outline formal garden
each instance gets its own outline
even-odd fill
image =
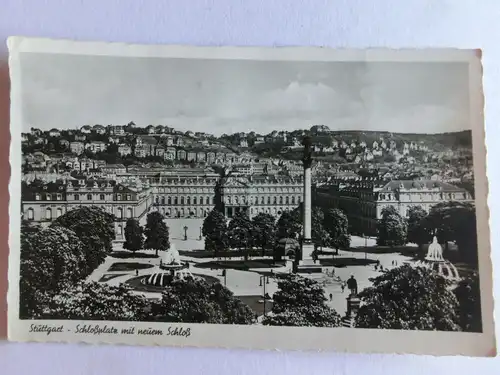
[[[251,219],[241,213],[229,221],[217,210],[212,211],[204,221],[202,229],[205,248],[179,251],[180,257],[188,265],[193,277],[172,282],[161,288],[145,287],[142,281],[150,275],[160,271],[162,255],[174,248],[178,239],[169,239],[169,229],[162,214],[155,211],[148,213],[144,227],[135,219],[127,220],[124,243],[114,243],[113,225],[115,218],[96,207],[82,207],[59,217],[46,229],[23,222],[22,234],[20,295],[21,319],[38,319],[133,320],[212,323],[319,326],[337,327],[346,309],[347,292],[345,283],[352,275],[357,279],[361,307],[356,317],[356,326],[370,328],[462,330],[480,331],[479,282],[475,271],[477,255],[473,207],[451,203],[438,205],[428,213],[415,207],[407,220],[393,210],[385,208],[378,230],[379,236],[370,240],[368,246],[359,246],[364,242],[348,233],[347,218],[341,210],[324,211],[317,207],[312,210],[312,235],[316,250],[315,259],[324,270],[320,275],[295,274],[291,272],[290,261],[300,256],[300,234],[302,230],[300,207],[291,212],[284,212],[276,222],[271,215],[261,214]],[[435,234],[442,244],[445,256],[455,259],[463,279],[453,285],[427,269],[414,266],[415,262],[424,257],[427,245]]]

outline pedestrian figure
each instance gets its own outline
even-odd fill
[[[333,297],[332,293],[329,294],[330,301],[332,301]]]
[[[136,269],[135,272],[136,276],[138,276],[138,269]]]
[[[342,293],[344,293],[345,285],[344,281],[343,283],[342,281],[341,288]]]
[[[347,286],[350,290],[351,291],[351,295],[357,295],[357,288],[358,290],[357,282],[353,275],[351,275],[351,276],[347,282]]]
[[[380,265],[380,260],[377,260],[377,265]]]

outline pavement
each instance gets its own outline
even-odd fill
[[[348,291],[346,287],[343,293],[341,286],[352,274],[357,279],[359,291],[371,285],[370,279],[381,274],[373,265],[358,265],[337,268],[331,266],[323,268],[323,273],[319,274],[303,275],[314,279],[321,283],[325,291],[325,295],[328,299],[327,304],[343,316],[346,312]],[[260,272],[272,271],[276,273],[289,272],[288,267],[251,269],[247,271],[228,269],[225,281],[221,269],[197,268],[195,264],[218,260],[214,258],[196,258],[188,256],[181,256],[181,260],[191,263],[191,272],[195,274],[207,275],[218,278],[223,285],[226,281],[226,286],[237,296],[251,296],[264,294],[264,286],[260,282]],[[117,286],[136,275],[135,271],[107,271],[113,263],[141,263],[154,265],[150,268],[138,270],[138,275],[149,275],[156,272],[163,272],[159,267],[160,258],[134,258],[122,259],[110,256],[88,277],[88,281],[99,281],[103,275],[122,275],[106,281],[107,285]],[[379,260],[384,269],[394,268],[393,261],[399,265],[412,260],[398,253],[380,254],[366,254],[362,252],[340,250],[336,258],[346,257],[351,258],[367,258],[375,261]],[[176,245],[178,250],[190,250],[201,249],[200,241],[190,238],[186,241],[182,238],[173,237],[170,241]],[[272,296],[277,290],[277,281],[269,277],[269,283],[265,284],[266,293]],[[171,219],[172,222],[178,221],[177,225],[170,223],[172,234],[186,224],[186,220]],[[352,242],[352,247],[365,247],[365,238],[353,237]],[[136,292],[151,298],[160,298],[160,293],[141,292]],[[123,250],[121,242],[113,244],[114,250]],[[375,239],[367,239],[367,246],[375,246]],[[144,250],[140,252],[154,254],[154,250]],[[320,259],[330,257],[323,255]],[[203,219],[188,219],[194,221]],[[195,221],[191,226],[195,228]],[[332,293],[332,300],[328,297]]]

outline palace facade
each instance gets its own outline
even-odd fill
[[[124,231],[126,220],[130,218],[142,219],[153,203],[150,187],[146,184],[137,183],[123,184],[108,180],[96,179],[69,179],[50,182],[35,181],[30,184],[22,183],[22,198],[21,213],[23,219],[37,223],[44,227],[50,225],[55,219],[71,210],[86,206],[99,206],[105,211],[115,216],[115,232],[117,240],[124,240]]]
[[[73,209],[85,206],[97,206],[115,216],[115,226],[116,240],[124,240],[124,230],[127,219],[134,218],[144,222],[146,214],[155,209],[170,219],[195,218],[204,218],[215,206],[215,188],[220,176],[214,172],[194,174],[187,171],[183,174],[142,174],[142,178],[132,175],[119,177],[113,180],[108,179],[86,178],[77,179],[73,178],[57,179],[48,182],[39,180],[22,183],[22,217],[26,220],[35,222],[47,227],[58,217]],[[302,200],[303,190],[302,179],[286,176],[236,176],[227,178],[222,189],[222,195],[226,217],[231,218],[238,212],[247,212],[250,218],[260,213],[268,213],[277,218],[285,211],[290,211],[296,208]]]
[[[351,233],[361,234],[373,236],[377,235],[377,221],[381,218],[383,209],[389,206],[394,207],[402,217],[408,218],[410,206],[419,206],[428,212],[433,206],[441,202],[456,201],[474,203],[473,198],[469,192],[464,189],[445,182],[429,180],[400,180],[384,181],[372,179],[345,178],[332,180],[327,184],[315,187],[314,200],[317,205],[327,208],[337,208],[343,210],[348,218]]]
[[[303,188],[301,178],[294,178],[287,176],[236,176],[227,178],[222,190],[223,200],[225,208],[225,215],[231,219],[237,212],[246,211],[251,218],[260,213],[268,213],[276,217],[280,216],[282,212],[292,210],[297,207],[302,200]],[[211,175],[183,176],[168,176],[156,177],[151,184],[154,203],[158,210],[166,216],[172,218],[193,217],[204,218],[215,206],[215,188],[219,177],[216,173]]]

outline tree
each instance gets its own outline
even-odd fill
[[[248,216],[245,212],[240,211],[235,215],[229,223],[228,228],[229,242],[232,247],[241,248],[245,249],[245,260],[248,260],[249,252],[249,248],[252,247],[254,238],[253,239],[253,235],[255,231],[252,222]]]
[[[21,234],[27,235],[36,234],[41,230],[41,228],[38,224],[28,220],[23,219],[21,223]]]
[[[136,219],[131,218],[127,220],[124,232],[125,232],[125,242],[123,246],[126,249],[130,250],[134,252],[141,249],[143,245],[143,230],[139,223]]]
[[[282,326],[303,326],[326,327],[336,327],[340,325],[340,316],[337,312],[326,305],[326,299],[323,288],[314,280],[291,274],[278,282],[278,286],[279,290],[273,295],[273,303],[272,314],[264,318],[263,325]]]
[[[273,248],[276,241],[276,231],[275,220],[273,216],[269,214],[265,213],[260,213],[253,218],[254,236],[254,240],[256,245],[262,249],[262,256],[265,256],[265,248]]]
[[[454,292],[459,304],[459,319],[461,328],[465,331],[472,332],[482,332],[482,323],[481,308],[480,293],[479,278],[477,274],[475,274],[460,281],[454,291]]]
[[[439,275],[426,268],[404,265],[386,272],[380,276],[370,280],[374,284],[370,287],[365,289],[358,295],[363,302],[356,317],[356,326],[362,328],[425,330],[460,331],[458,311],[458,302],[453,292],[449,290],[450,283]]]
[[[187,278],[183,280],[175,280],[167,286],[162,295],[161,301],[153,306],[153,313],[157,320],[168,322],[201,323],[224,324],[251,324],[255,322],[255,315],[250,308],[235,297],[231,291],[219,283],[209,284],[203,279]]]
[[[114,223],[115,216],[108,213],[96,206],[89,207],[82,207],[68,212],[56,219],[51,226],[54,227],[60,226],[72,230],[78,237],[83,244],[85,252],[85,274],[89,274],[104,261],[106,256],[112,251],[112,242],[115,238]]]
[[[50,227],[35,234],[27,235],[21,234],[20,273],[20,317],[31,317],[39,311],[40,307],[45,303],[46,299],[63,288],[74,284],[85,276],[85,253],[83,245],[74,232],[62,227]]]
[[[314,244],[316,249],[319,247],[329,246],[331,241],[330,235],[324,227],[323,222],[324,224],[325,216],[323,210],[319,207],[313,206],[311,214],[311,239]]]
[[[455,241],[457,244],[462,255],[466,261],[475,264],[477,263],[477,233],[475,207],[468,203],[453,201],[440,203],[432,207],[429,213],[429,225],[437,237],[439,242],[444,244],[447,251],[449,241]]]
[[[418,206],[413,206],[409,208],[408,228],[407,235],[407,241],[418,245],[420,254],[422,251],[422,245],[430,242],[431,238],[431,233],[429,227],[429,223],[427,219],[427,213],[422,207]]]
[[[407,224],[404,218],[398,213],[394,207],[390,206],[382,209],[382,216],[377,225],[378,233],[377,244],[381,246],[392,246],[403,245],[406,243],[407,233]]]
[[[144,233],[145,231],[146,240],[144,246],[149,249],[156,249],[156,256],[158,256],[158,250],[166,251],[170,248],[169,235],[169,230],[164,221],[163,215],[157,211],[153,211],[147,215],[147,220]]]
[[[314,206],[311,211],[311,239],[314,244],[315,248],[326,246],[329,246],[330,242],[330,235],[325,229],[323,225],[324,221],[324,212],[320,207]],[[290,223],[291,227],[289,230],[291,235],[295,234],[298,238],[302,237],[304,215],[303,214],[303,205],[302,203],[290,213],[292,219]]]
[[[300,219],[300,215],[298,212],[294,212],[284,211],[278,220],[276,225],[277,239],[288,238],[299,239],[302,232],[302,223]]]
[[[227,225],[225,216],[220,211],[213,209],[207,216],[204,220],[202,229],[202,233],[205,238],[205,249],[208,251],[213,251],[216,258],[219,250],[225,251],[228,247]]]
[[[94,282],[89,283],[81,282],[74,286],[68,288],[61,291],[52,298],[42,312],[41,317],[47,319],[91,320],[114,321],[142,321],[148,318],[148,308],[151,306],[144,296],[131,293],[130,289],[123,285],[116,287]]]
[[[336,249],[336,253],[337,255],[340,248],[347,249],[351,246],[350,245],[351,238],[348,230],[348,221],[347,217],[342,210],[338,209],[329,209],[325,215],[324,226],[329,234],[330,238],[330,245]]]

